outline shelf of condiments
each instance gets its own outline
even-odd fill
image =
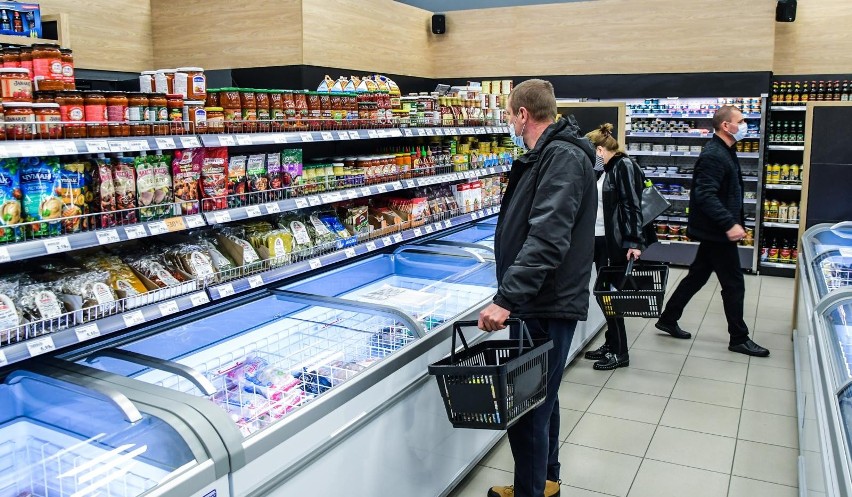
[[[657,118],[653,119],[647,118],[632,118],[630,125],[630,131],[642,133],[689,133],[712,134],[712,129],[708,127],[699,127],[695,121],[691,121],[664,119]],[[759,134],[760,130],[759,123],[748,123],[748,135],[754,135]]]
[[[773,238],[769,244],[762,243],[759,259],[761,263],[782,264],[789,264],[793,269],[798,259],[798,250],[794,239],[781,239],[780,244],[777,238]]]
[[[804,105],[809,101],[847,101],[852,100],[852,85],[848,80],[842,81],[795,81],[773,82],[771,92],[771,105],[787,106],[792,105]]]
[[[804,132],[805,128],[803,120],[788,121],[790,120],[778,121],[774,120],[769,122],[769,144],[804,144]]]
[[[687,236],[687,225],[684,223],[654,221],[654,227],[657,234],[658,241],[667,242],[689,242],[693,241]],[[746,237],[738,243],[742,246],[754,246],[754,229],[750,227],[746,228]],[[688,210],[683,216],[688,216]]]
[[[694,99],[668,99],[650,98],[640,102],[628,102],[627,107],[630,114],[704,114],[711,118],[713,113],[721,107],[727,105],[737,106],[745,114],[761,114],[762,105],[760,98],[741,97],[736,98]]]

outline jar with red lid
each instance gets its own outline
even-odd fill
[[[10,48],[4,48],[2,53],[3,65],[4,68],[21,68],[21,58],[20,49],[14,48],[8,47]]]
[[[183,119],[184,98],[179,94],[170,94],[166,96],[168,113],[169,127],[171,134],[185,134]]]
[[[33,90],[28,69],[20,68],[5,68],[0,68],[0,94],[4,102],[32,102]]]
[[[257,108],[256,115],[257,113],[257,119],[259,123],[259,130],[262,132],[266,132],[270,131],[271,110],[270,94],[268,90],[258,89],[255,92],[255,96]]]
[[[109,130],[110,136],[117,137],[125,137],[130,136],[130,132],[128,102],[128,98],[126,94],[122,92],[106,92],[107,112],[107,120],[109,123]]]
[[[242,109],[241,116],[243,123],[243,130],[246,132],[257,132],[257,103],[256,94],[253,89],[239,89],[241,111]]]
[[[57,102],[60,106],[61,121],[64,123],[64,138],[85,138],[87,134],[84,122],[85,118],[85,101],[82,92],[78,91],[64,91],[57,94]]]
[[[84,95],[85,109],[85,120],[87,123],[87,131],[88,137],[94,138],[99,137],[109,137],[109,129],[107,123],[107,102],[103,93],[99,92],[89,92]]]
[[[63,134],[63,127],[61,121],[60,105],[55,103],[34,103],[32,106],[36,124],[36,136],[40,139],[55,139],[62,138]]]
[[[130,127],[130,134],[133,136],[147,136],[151,134],[151,129],[149,113],[149,100],[145,93],[138,92],[127,94],[128,102],[128,119]]]
[[[9,140],[30,140],[33,138],[35,123],[35,117],[33,111],[33,104],[25,102],[5,102],[3,106],[6,132],[6,138]]]
[[[76,86],[73,53],[71,49],[60,49],[62,65],[62,79],[64,83],[64,88],[67,90],[73,90]]]

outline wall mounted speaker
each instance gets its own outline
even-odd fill
[[[779,0],[776,9],[776,22],[794,22],[796,18],[797,0]]]
[[[432,17],[432,21],[431,25],[433,34],[446,34],[446,19],[445,15],[441,14],[434,14]]]

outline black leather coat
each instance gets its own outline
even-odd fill
[[[617,153],[605,166],[605,178],[602,190],[603,200],[604,221],[608,251],[611,259],[618,259],[617,254],[621,254],[628,249],[637,249],[644,250],[646,242],[643,230],[643,221],[641,205],[641,197],[644,186],[644,176],[636,163],[623,154]]]

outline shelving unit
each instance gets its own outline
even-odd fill
[[[693,166],[707,140],[713,137],[711,119],[717,105],[732,103],[737,99],[685,98],[627,100],[629,110],[627,140],[628,155],[636,158],[648,179],[653,181],[673,206],[667,213],[656,220],[658,224],[672,223],[679,226],[678,234],[659,233],[660,243],[651,246],[643,255],[644,259],[688,265],[694,257],[697,244],[682,240],[688,220],[688,206]],[[766,96],[745,99],[749,107],[744,114],[750,125],[750,131],[744,139],[743,149],[737,153],[742,166],[747,197],[743,199],[747,211],[746,228],[753,230],[753,239],[757,239],[759,231],[757,207],[762,201],[761,192],[765,134],[766,130],[765,122]],[[752,271],[757,270],[757,257],[753,246],[740,246],[742,268]],[[635,130],[634,123],[636,119],[656,121],[649,124],[657,129],[648,131],[648,123],[643,122],[643,130]],[[655,107],[662,109],[682,108],[684,111],[658,112],[648,110]],[[671,125],[667,121],[675,119],[690,121]],[[659,131],[660,127],[674,131]]]

